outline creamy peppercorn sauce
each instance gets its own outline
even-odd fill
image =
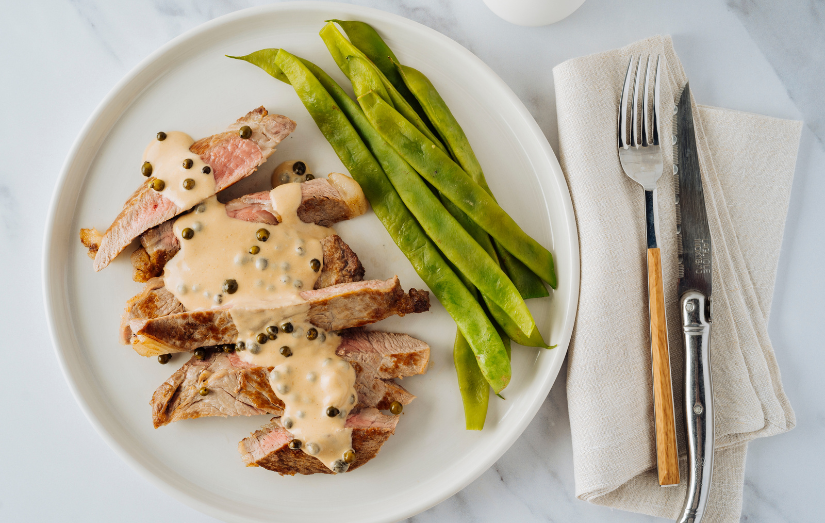
[[[314,456],[336,473],[347,469],[343,456],[351,447],[351,429],[345,427],[346,418],[357,402],[354,368],[335,353],[340,343],[339,335],[319,329],[307,321],[308,304],[300,296],[301,290],[312,290],[321,270],[323,255],[320,240],[334,233],[332,229],[301,221],[296,214],[301,201],[301,183],[288,183],[275,188],[269,193],[280,222],[276,225],[253,223],[228,217],[222,204],[213,196],[196,206],[193,211],[178,218],[173,227],[182,249],[165,265],[164,279],[166,288],[189,310],[227,307],[246,349],[237,353],[242,360],[258,366],[271,367],[270,384],[285,406],[281,422],[301,443],[302,451]]]
[[[182,132],[173,131],[166,134],[166,138],[162,140],[157,139],[152,141],[144,151],[143,160],[152,164],[152,176],[164,182],[164,187],[160,194],[172,201],[179,209],[189,209],[209,196],[215,193],[216,184],[213,171],[199,156],[189,150],[195,141],[187,134]],[[187,160],[191,160],[191,164],[187,162],[188,168],[183,165]],[[184,182],[192,188],[185,188]]]

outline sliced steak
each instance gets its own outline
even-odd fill
[[[278,419],[274,418],[271,422],[241,441],[237,447],[246,466],[258,466],[277,472],[282,475],[309,474],[321,473],[333,474],[321,461],[301,450],[289,449],[288,444],[293,438],[292,434],[281,426]],[[399,418],[395,416],[388,416],[373,408],[367,408],[352,414],[347,418],[346,426],[352,429],[352,445],[356,458],[347,471],[355,470],[376,456],[384,442],[393,434]]]
[[[282,115],[268,115],[264,107],[252,111],[230,126],[227,131],[195,142],[189,149],[212,167],[216,183],[215,193],[253,173],[272,153],[276,145],[295,129],[295,122]],[[133,240],[143,232],[168,220],[186,210],[178,208],[173,202],[152,189],[150,185],[154,179],[150,177],[125,203],[123,209],[103,236],[96,253],[94,267],[96,271],[102,270]],[[246,124],[253,129],[252,138],[244,140],[234,131]]]
[[[183,306],[172,293],[163,288],[163,278],[156,277],[143,280],[152,283],[152,288],[145,287],[143,291],[128,301],[121,322],[121,335],[120,340],[122,344],[130,344],[132,333],[130,324],[132,320],[159,318],[166,315],[186,311]],[[359,281],[363,280],[364,270],[356,255],[342,239],[335,234],[321,240],[323,255],[323,267],[316,283],[315,288]],[[158,241],[146,245],[145,249],[138,249],[133,256],[133,264],[136,253],[142,252],[149,256],[153,256],[158,252],[156,245],[169,243],[162,238],[170,236],[176,238],[171,232],[162,237],[157,231],[167,228],[165,223],[146,232],[143,236],[149,235]],[[152,273],[143,272],[135,264],[135,274],[147,275]],[[175,248],[179,245],[175,239]],[[149,265],[141,265],[145,268]]]
[[[384,379],[401,378],[425,373],[429,362],[430,350],[428,345],[422,341],[405,334],[393,333],[356,329],[341,332],[343,341],[337,350],[337,354],[354,365],[356,372],[367,374]]]
[[[173,228],[174,221],[170,220],[148,230],[141,234],[140,239],[141,247],[135,250],[131,256],[131,262],[134,270],[133,275],[133,281],[142,282],[161,275],[165,264],[180,250],[180,245]]]
[[[133,320],[149,319],[185,312],[185,308],[172,293],[165,288],[162,278],[153,278],[148,280],[143,290],[137,295],[128,301],[121,320],[120,339],[121,344],[129,345],[132,337],[132,333],[130,325]]]
[[[87,255],[94,260],[98,251],[104,235],[94,228],[89,229],[80,229],[80,236],[81,242],[88,250]]]
[[[365,270],[354,251],[337,235],[331,235],[321,240],[323,256],[323,265],[322,270],[313,288],[318,289],[340,284],[363,281]]]
[[[280,223],[280,218],[273,208],[269,190],[256,193],[245,195],[227,203],[225,207],[226,214],[230,217],[250,222],[263,223],[274,225]],[[304,192],[302,186],[302,197]]]
[[[390,316],[424,312],[429,310],[429,292],[412,289],[406,295],[401,287],[397,275],[388,281],[374,280],[355,283],[347,283],[300,293],[301,297],[312,304],[308,314],[309,321],[315,326],[328,331],[332,331],[361,326],[377,322]]]
[[[301,184],[302,192],[302,202],[298,210],[299,217],[307,223],[329,226],[340,221],[357,217],[361,209],[366,209],[366,202],[360,207],[350,206],[344,198],[326,179],[319,178]],[[161,225],[148,230],[141,235],[141,247],[134,252],[131,259],[134,270],[133,280],[141,282],[162,274],[165,263],[176,254],[180,247],[172,227],[173,221],[167,221]],[[266,191],[243,196],[227,203],[225,208],[228,216],[250,222],[276,224],[280,222],[280,217],[273,208],[269,192]],[[92,230],[83,229],[80,235],[92,253],[92,246],[97,250]],[[361,280],[345,279],[334,282],[339,283]]]
[[[215,353],[203,360],[193,357],[156,390],[151,401],[153,421],[155,428],[180,420],[212,416],[250,416],[263,414],[282,415],[284,404],[273,392],[268,380],[269,368],[247,365],[234,354]],[[207,387],[210,393],[202,397],[198,391],[203,387]]]
[[[370,324],[391,316],[425,311],[429,309],[429,292],[410,289],[409,294],[404,293],[397,276],[385,281],[377,280],[341,284],[323,289],[302,292],[301,297],[309,303],[308,319],[315,326],[328,331],[336,331]],[[132,320],[130,327],[133,333],[132,346],[135,351],[144,356],[155,356],[161,354],[191,351],[199,347],[235,343],[238,333],[227,308],[205,310],[180,313],[152,319]]]
[[[283,404],[272,390],[267,379],[269,369],[248,364],[235,355],[216,352],[203,361],[193,357],[154,393],[151,403],[155,428],[175,421],[211,416],[229,416],[267,414],[281,416]],[[416,397],[391,379],[425,372],[430,350],[427,345],[404,334],[372,331],[348,334],[343,337],[338,353],[356,369],[356,389],[358,396],[358,407],[374,407],[386,411],[394,400],[406,406]],[[388,361],[414,359],[420,363],[416,366],[401,365],[381,367],[376,365],[366,366],[359,363],[366,360],[369,353],[374,353],[376,362],[384,359]],[[205,397],[197,393],[203,385],[211,390]],[[353,351],[353,339],[360,340]]]

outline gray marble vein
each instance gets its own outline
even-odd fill
[[[46,0],[37,2],[5,2],[0,21],[0,147],[0,269],[4,276],[1,324],[7,356],[0,391],[5,399],[0,436],[0,521],[119,521],[196,522],[214,521],[165,494],[128,467],[95,432],[74,401],[62,377],[45,330],[40,271],[45,212],[61,166],[82,125],[109,90],[141,60],[173,38],[219,16],[268,1],[262,0]],[[825,442],[825,351],[820,327],[825,309],[825,279],[821,274],[825,251],[825,96],[825,4],[820,0],[699,0],[684,2],[589,0],[569,18],[549,27],[519,28],[497,18],[478,0],[355,0],[357,4],[388,10],[436,29],[468,48],[492,68],[519,96],[554,147],[558,145],[552,67],[566,59],[618,47],[656,33],[671,34],[700,103],[805,121],[769,327],[787,392],[798,416],[798,427],[786,435],[750,443],[742,522],[820,521]],[[531,425],[499,461],[465,489],[440,504],[407,520],[416,523],[457,522],[552,522],[653,521],[647,517],[588,504],[575,498],[564,369]]]
[[[791,98],[802,113],[806,122],[821,143],[825,143],[825,99],[821,91],[825,81],[825,2],[818,0],[802,0],[790,2],[778,2],[747,0],[728,0],[728,5],[740,20],[783,82]]]

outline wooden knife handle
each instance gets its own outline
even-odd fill
[[[659,248],[651,248],[647,250],[648,272],[649,307],[654,397],[654,406],[658,472],[659,482],[662,486],[679,484],[680,480],[676,437],[671,374],[669,356],[662,272],[661,254]]]

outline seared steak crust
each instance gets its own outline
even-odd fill
[[[315,223],[320,226],[329,227],[336,223],[353,217],[350,209],[338,191],[326,179],[318,178],[302,184],[302,201],[297,210],[298,217],[305,223]],[[311,195],[311,197],[304,196]]]
[[[199,347],[217,345],[236,342],[238,332],[227,309],[210,309],[174,314],[146,320],[133,320],[130,326],[133,332],[132,344],[136,351],[145,356],[152,356],[167,353],[192,351]]]
[[[268,424],[253,433],[239,443],[238,450],[247,466],[258,466],[277,472],[281,475],[310,474],[320,473],[333,474],[322,462],[300,450],[289,449],[288,442],[295,438],[281,426],[277,417]],[[368,408],[352,414],[347,420],[346,426],[352,428],[352,446],[355,453],[355,461],[350,465],[348,472],[357,469],[376,456],[384,442],[393,434],[399,418],[395,416],[387,416],[375,409]]]
[[[132,279],[140,283],[161,275],[165,264],[180,250],[180,245],[173,228],[174,221],[169,220],[144,232],[140,237],[141,247],[135,250],[131,256],[131,262],[134,270]]]
[[[246,364],[236,356],[219,353],[214,353],[202,361],[193,357],[156,390],[151,401],[154,428],[176,421],[211,416],[248,416],[264,414],[282,415],[284,404],[275,394],[271,388],[268,378],[269,369]],[[198,391],[203,387],[207,387],[210,393],[202,397]]]
[[[295,127],[295,122],[282,115],[267,115],[265,108],[261,107],[246,115],[230,126],[228,131],[197,141],[189,148],[213,168],[217,192],[254,172],[274,150],[274,146],[291,133]],[[106,267],[129,243],[143,232],[168,220],[186,210],[179,208],[172,202],[150,187],[155,178],[150,176],[125,203],[123,209],[103,236],[96,253],[94,267],[97,272]],[[249,125],[253,130],[252,138],[245,140],[240,138],[235,130],[244,125]]]
[[[397,277],[384,281],[378,280],[341,284],[322,289],[302,292],[301,297],[310,303],[308,319],[315,326],[328,331],[337,331],[373,323],[395,314],[401,315],[429,310],[429,292],[411,289],[409,295],[405,294]],[[197,347],[235,343],[238,333],[228,309],[212,309],[180,313],[152,319],[132,321],[130,326],[133,333],[132,348],[145,357],[168,353],[192,351]]]
[[[315,284],[314,290],[344,283],[359,282],[363,280],[365,270],[357,256],[347,244],[338,235],[331,235],[321,240],[323,256],[323,268]]]
[[[137,320],[155,318],[178,313],[185,312],[185,308],[172,293],[165,288],[162,278],[153,278],[148,280],[143,290],[137,295],[128,301],[121,320],[120,342],[126,345],[130,343],[132,335],[131,322]]]

